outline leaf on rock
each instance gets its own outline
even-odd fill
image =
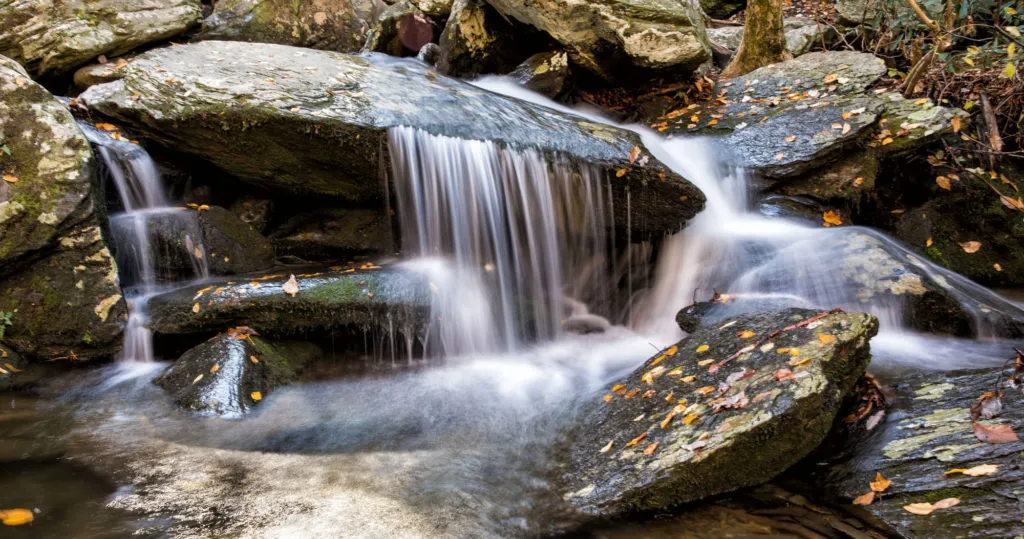
[[[788,361],[788,365],[795,367],[804,365],[810,362],[812,359],[810,356],[805,358],[795,358]]]
[[[797,137],[795,135],[791,135],[784,138],[785,142],[795,142]]]
[[[256,391],[251,393],[251,397],[253,401],[259,401],[263,399],[262,394],[260,391]]]
[[[961,474],[974,477],[995,474],[998,470],[999,465],[985,464],[966,469],[959,468],[950,470],[945,472],[945,475]]]
[[[622,384],[615,384],[611,389],[612,393],[616,393],[624,390],[626,386]]]
[[[972,421],[978,421],[984,419],[992,419],[1001,413],[1003,407],[1001,399],[1002,391],[989,391],[981,395],[972,405],[970,409]]]
[[[935,181],[938,186],[945,190],[951,190],[951,183],[949,178],[941,175],[936,177]]]
[[[959,116],[953,116],[952,120],[951,120],[953,132],[956,133],[960,131],[961,127],[961,120]]]
[[[118,129],[115,125],[108,123],[95,123],[95,127],[104,131],[115,131]]]
[[[645,439],[647,435],[646,432],[642,433],[638,436],[626,444],[626,447],[632,447],[638,445],[641,441]]]
[[[654,442],[644,449],[643,454],[646,455],[652,455],[657,449],[660,444],[660,442]]]
[[[747,339],[755,336],[757,334],[754,332],[749,330],[745,330],[738,333],[737,332],[737,337],[741,338],[742,339]]]
[[[204,375],[202,374],[200,374],[193,380],[192,385],[194,385],[203,379]]]
[[[623,168],[616,171],[616,177],[619,178],[623,177],[627,172],[627,169]]]
[[[210,372],[212,374],[213,374],[217,373],[220,369],[220,365],[219,364],[215,364],[211,367]]]
[[[977,252],[981,248],[982,244],[977,241],[969,241],[967,242],[959,243],[962,249],[967,253],[972,254]]]
[[[884,478],[880,473],[876,472],[876,477],[874,481],[869,482],[869,485],[872,491],[877,492],[883,492],[889,488],[891,481]]]
[[[958,498],[947,498],[932,504],[926,502],[914,503],[904,506],[903,509],[913,514],[923,516],[928,515],[937,510],[949,508],[957,505],[961,502]]]
[[[629,161],[631,165],[635,162],[641,151],[639,147],[635,146],[630,150],[629,155]]]
[[[713,386],[705,386],[695,390],[695,393],[703,395],[706,395],[715,391],[717,389]]]
[[[705,352],[709,349],[709,345],[705,344],[698,346],[697,350],[696,348],[696,353],[701,353]]]
[[[289,278],[284,284],[282,288],[285,293],[293,297],[299,292],[299,286],[294,274],[291,274]]]
[[[817,335],[819,341],[822,345],[831,343],[837,340],[837,339],[834,335],[830,335],[819,333]]]
[[[609,442],[598,451],[601,453],[605,453],[611,450],[614,444],[614,439],[607,441]]]
[[[876,494],[873,490],[855,498],[852,503],[855,505],[870,505],[874,500]]]
[[[252,363],[257,364],[259,363],[259,359],[253,355],[252,356],[251,354],[249,358]]]
[[[5,182],[12,183],[17,183],[19,180],[19,178],[15,176],[7,174],[8,175],[3,175],[3,179]]]
[[[975,435],[980,441],[995,444],[999,444],[1019,441],[1018,436],[1009,425],[998,425],[988,426],[981,423],[974,423],[972,427]]]
[[[199,313],[200,311],[200,307],[199,303],[195,303],[191,309],[193,313]]]
[[[34,519],[34,514],[31,510],[22,508],[16,508],[14,509],[0,510],[0,522],[6,526],[19,526],[31,523]]]
[[[841,217],[839,213],[833,210],[828,210],[823,213],[823,220],[826,226],[838,226],[843,224]]]

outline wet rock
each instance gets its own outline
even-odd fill
[[[421,48],[416,57],[420,61],[431,66],[436,66],[441,54],[439,45],[434,43],[427,43]]]
[[[547,52],[533,55],[528,58],[511,72],[510,76],[514,78],[524,87],[552,98],[556,97],[564,91],[570,75],[568,56],[565,52]]]
[[[221,280],[182,289],[154,297],[149,303],[152,330],[159,334],[181,334],[223,329],[235,326],[249,326],[261,332],[275,335],[290,334],[307,329],[349,326],[360,328],[384,327],[389,324],[414,331],[424,326],[430,310],[431,293],[428,280],[420,275],[395,268],[369,269],[337,269],[295,274],[300,289],[293,298],[282,289],[290,274],[281,272],[259,277],[249,276],[249,282]]]
[[[451,13],[454,0],[413,0],[413,4],[426,15],[432,17],[446,17]]]
[[[5,55],[24,65],[34,76],[58,75],[69,71],[102,55],[116,56],[148,43],[164,40],[182,33],[201,22],[200,0],[107,0],[103,2],[65,2],[53,0],[19,1],[0,3],[0,55]]]
[[[84,66],[75,71],[73,78],[73,82],[76,89],[82,91],[94,85],[113,81],[120,78],[119,71],[125,64],[118,65],[117,60],[101,63],[97,63]]]
[[[809,52],[814,48],[822,48],[823,42],[826,47],[837,39],[837,34],[830,26],[817,24],[814,20],[801,18],[785,18],[784,23],[784,28],[787,50],[795,57]],[[707,29],[708,40],[734,52],[739,48],[743,33],[743,26],[727,26],[719,28]]]
[[[418,62],[375,55],[349,55],[272,45],[208,41],[146,52],[129,64],[122,80],[90,88],[82,97],[92,109],[170,147],[202,157],[242,180],[299,193],[341,197],[357,205],[379,207],[385,195],[380,175],[391,162],[380,153],[387,147],[387,129],[404,124],[435,134],[474,140],[488,140],[504,146],[536,148],[544,153],[590,164],[607,173],[616,210],[615,224],[625,230],[628,222],[644,233],[678,229],[703,206],[704,197],[698,189],[643,153],[634,165],[630,163],[630,150],[644,147],[634,133],[494,94],[442,76]],[[625,212],[627,188],[631,198],[632,217]],[[296,72],[294,77],[280,78],[280,71]]]
[[[293,382],[303,367],[322,353],[317,346],[306,342],[279,342],[267,340],[255,335],[247,334],[245,330],[233,330],[217,336],[187,351],[153,382],[170,392],[179,406],[190,411],[227,417],[238,417],[253,409],[274,390]]]
[[[387,6],[380,0],[319,0],[307,2],[293,2],[286,0],[220,0],[214,4],[213,13],[205,19],[197,38],[280,44],[344,52],[358,51],[363,45],[370,28]]]
[[[780,193],[791,196],[810,196],[822,201],[833,201],[837,199],[856,201],[869,194],[874,189],[881,165],[878,158],[869,152],[851,151],[847,157],[842,157],[837,161],[802,174],[795,178],[779,184],[775,189]],[[820,220],[821,213],[818,213],[815,220]]]
[[[379,52],[398,57],[415,55],[428,43],[433,41],[433,24],[417,7],[407,0],[402,0],[385,9],[380,16],[367,36],[366,41],[362,50],[366,51]]]
[[[701,0],[700,5],[703,11],[712,18],[725,19],[729,17],[744,8],[746,5],[746,0]]]
[[[981,442],[972,431],[971,406],[984,392],[1002,390],[1002,412],[994,418],[980,421],[987,426],[1009,425],[1018,433],[1024,432],[1024,398],[1020,390],[1005,386],[1009,371],[991,369],[956,373],[934,372],[904,374],[891,388],[889,399],[893,410],[885,421],[848,448],[849,458],[827,461],[827,467],[819,466],[822,486],[840,503],[847,503],[870,490],[868,484],[878,473],[891,482],[890,487],[869,506],[855,506],[856,511],[877,518],[901,537],[1014,537],[1024,535],[1024,524],[1020,519],[1020,508],[1024,501],[1020,485],[1024,477],[1021,458],[1024,442],[993,444]],[[902,508],[908,504],[925,502],[933,503],[946,498],[959,498],[960,504],[923,516],[914,515]],[[985,464],[999,466],[992,475],[972,476],[947,472],[954,469],[966,469]]]
[[[111,353],[118,345],[125,306],[118,287],[117,270],[100,231],[103,216],[94,211],[95,164],[88,141],[62,103],[29,78],[25,70],[13,61],[0,56],[0,177],[0,252],[0,312],[13,313],[13,325],[6,329],[4,341],[23,353],[33,355],[92,357]]]
[[[266,229],[273,204],[271,200],[265,199],[244,197],[233,202],[229,209],[233,213],[243,222],[247,224],[254,230],[262,234]]]
[[[648,0],[635,1],[613,0],[588,1],[580,0],[543,0],[528,2],[513,0],[489,0],[490,4],[506,16],[544,31],[565,47],[574,63],[604,78],[626,80],[638,70],[670,69],[677,73],[695,69],[711,58],[710,46],[707,40],[700,6],[696,1]]]
[[[793,309],[739,316],[718,327],[703,328],[647,362],[622,381],[610,387],[604,399],[596,395],[567,441],[567,462],[562,475],[564,499],[578,511],[591,515],[609,516],[637,510],[662,509],[767,481],[797,462],[826,437],[842,400],[865,370],[869,360],[868,340],[877,332],[878,320],[864,313],[822,313],[809,310]],[[799,349],[796,355],[778,352],[782,349]],[[772,334],[796,323],[802,326]]]
[[[328,209],[301,214],[287,221],[271,234],[271,239],[279,254],[296,256],[309,260],[340,259],[350,255],[373,253],[390,253],[394,251],[390,220],[378,211],[367,209]]]
[[[452,6],[452,10],[439,42],[440,54],[437,65],[438,71],[449,76],[468,77],[489,73],[508,73],[529,54],[529,49],[524,47],[524,42],[530,42],[529,28],[518,31],[512,24],[483,0],[456,0]]]
[[[0,344],[0,391],[6,391],[18,386],[19,379],[19,375],[25,366],[22,361],[20,354],[5,345]],[[0,313],[0,338],[2,338],[8,322],[13,322],[13,320],[8,320],[6,313]]]

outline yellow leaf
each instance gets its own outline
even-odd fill
[[[603,398],[605,402],[610,402],[615,397],[611,394],[606,394]]]
[[[664,419],[660,422],[660,428],[665,429],[670,425],[672,420],[676,414],[675,412],[669,412]]]
[[[22,370],[17,368],[11,364],[9,363],[4,363],[4,366],[9,370],[14,373],[18,373],[22,372]]]
[[[696,350],[696,353],[701,353],[705,352],[709,349],[709,345],[705,344],[702,344],[704,345],[700,345]]]
[[[615,393],[619,392],[625,389],[625,385],[621,384],[615,384],[611,389],[612,392]]]
[[[795,141],[797,137],[795,135],[791,135],[784,138],[785,142],[793,142]]]
[[[985,464],[966,469],[959,468],[947,471],[944,475],[961,474],[974,477],[989,475],[998,471],[999,465]]]
[[[660,444],[660,442],[655,442],[651,444],[643,451],[644,456],[645,455],[650,455],[654,453]]]
[[[977,241],[969,241],[967,242],[959,243],[962,249],[967,253],[972,254],[976,252],[981,248],[982,244]]]
[[[870,505],[874,500],[876,494],[874,491],[870,491],[854,499],[852,503],[855,505]]]
[[[1008,62],[1005,67],[1003,73],[1004,77],[1011,78],[1015,76],[1016,70],[1016,64]]]
[[[817,336],[821,344],[828,344],[837,340],[837,339],[834,335],[830,335],[819,333],[818,332]]]
[[[7,526],[18,526],[30,523],[34,520],[34,514],[30,509],[16,508],[17,509],[0,510],[0,523],[1,523]]]
[[[204,375],[203,374],[199,374],[193,381],[192,383],[193,385],[197,383],[202,379]]]
[[[204,255],[203,256],[203,252],[199,246],[195,247],[193,253],[196,259],[202,259]]]
[[[199,211],[207,211],[210,209],[209,205],[204,205],[199,205],[197,209]]]
[[[629,159],[631,165],[635,162],[641,151],[639,147],[635,146],[630,150],[629,155]]]
[[[259,363],[259,359],[253,355],[250,355],[250,358],[249,358],[252,363],[257,364]]]
[[[1018,11],[1012,7],[1011,6],[1007,6],[1004,8],[1004,12],[1008,15],[1012,16],[1017,15]]]
[[[250,396],[251,396],[252,400],[257,401],[263,400],[262,399],[262,393],[258,391],[254,391],[256,392],[252,392]]]
[[[9,183],[15,183],[19,181],[19,178],[15,176],[11,175],[3,175],[3,180]]]
[[[840,214],[836,211],[832,210],[828,210],[823,213],[823,221],[828,225],[834,226],[838,226],[843,224]]]
[[[683,422],[684,424],[689,425],[691,424],[699,418],[699,415],[695,414],[691,414],[684,417]]]
[[[950,179],[945,176],[937,176],[935,180],[938,186],[945,190],[951,190],[951,184]]]
[[[830,84],[837,81],[838,77],[838,75],[834,73],[830,73],[825,76],[823,80],[824,84]]]
[[[211,367],[210,372],[212,374],[214,374],[220,370],[220,366],[219,364],[215,364]]]
[[[752,331],[748,330],[745,330],[738,333],[737,332],[737,337],[744,339],[750,338],[756,335],[756,333]]]
[[[933,243],[933,242],[932,238],[928,238],[926,241],[926,247],[931,247]]]
[[[668,356],[675,355],[678,351],[678,346],[674,345],[670,347],[665,351],[665,355]]]
[[[623,168],[621,169],[619,169],[616,173],[616,177],[619,178],[623,177],[627,172],[627,169]]]
[[[923,105],[928,103],[930,99],[926,98],[920,98],[913,103],[916,105]]]
[[[852,115],[852,113],[848,112],[843,112],[842,114],[842,118],[845,120],[849,119]]]
[[[598,451],[601,453],[605,453],[611,450],[613,446],[614,442],[614,439],[612,439],[604,446]]]
[[[1007,54],[1008,58],[1014,58],[1015,56],[1016,50],[1016,46],[1014,43],[1010,43],[1007,47]]]
[[[891,482],[883,477],[880,473],[876,472],[876,476],[875,481],[869,482],[869,485],[872,491],[877,492],[884,492],[890,486]]]
[[[680,381],[683,383],[688,383],[692,382],[696,379],[696,375],[689,375],[681,378]]]
[[[199,313],[200,309],[200,307],[199,303],[195,303],[192,308],[192,312],[195,313]]]
[[[788,361],[788,364],[792,366],[800,366],[808,363],[812,360],[811,356],[806,358],[795,358]]]
[[[709,364],[714,362],[714,359],[708,359],[700,361],[698,363],[699,366],[705,366]]]
[[[646,439],[646,432],[641,434],[626,444],[626,447],[631,447],[635,446],[641,442],[645,437]]]
[[[695,123],[699,122],[699,117],[700,116],[694,115],[690,117],[690,122]]]
[[[955,133],[959,132],[961,128],[961,120],[959,116],[954,116],[951,121],[953,130],[954,134]]]
[[[994,262],[993,267],[997,272],[1001,272],[1002,270],[1002,268],[1000,264],[999,263],[995,263]]]
[[[973,67],[975,66],[975,64],[972,58],[968,57],[964,57],[963,60],[964,62]]]
[[[894,141],[892,137],[887,137],[881,141],[882,146],[890,144]]]

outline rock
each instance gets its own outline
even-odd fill
[[[254,408],[275,389],[293,382],[304,365],[322,354],[317,346],[306,342],[274,342],[246,333],[244,329],[225,332],[187,351],[153,382],[170,392],[179,406],[190,411],[227,417],[239,417]]]
[[[825,25],[819,26],[814,20],[801,18],[785,18],[784,27],[787,50],[795,57],[806,53],[816,47],[821,47],[823,41],[828,45],[835,41],[837,33],[829,26]],[[735,52],[739,47],[744,30],[743,26],[723,26],[725,27],[708,29],[707,34],[709,41]]]
[[[21,357],[17,352],[10,348],[0,344],[0,391],[7,391],[19,385],[19,375],[25,366],[22,361]],[[4,312],[0,314],[0,339],[3,338],[8,322],[13,322],[13,316],[9,321]]]
[[[544,31],[565,47],[574,63],[606,79],[626,80],[638,70],[671,70],[678,74],[693,70],[711,58],[700,5],[694,0],[540,0],[529,2],[514,0],[488,0],[502,14]]]
[[[726,19],[746,7],[746,0],[701,0],[700,5],[703,11],[712,18],[721,19]]]
[[[327,209],[300,214],[287,221],[271,234],[271,238],[279,254],[296,256],[308,260],[343,259],[352,255],[373,253],[382,254],[389,254],[395,250],[392,238],[391,224],[389,219],[378,211],[367,209]]]
[[[274,260],[274,250],[269,240],[258,233],[232,213],[218,206],[211,206],[201,211],[190,209],[173,209],[146,216],[147,235],[151,243],[150,257],[161,271],[189,275],[197,264],[205,263],[210,274],[223,275],[254,272],[271,268]],[[132,222],[121,223],[119,216],[111,220],[114,234],[135,234]]]
[[[273,202],[269,199],[265,199],[246,197],[242,197],[232,203],[229,209],[233,213],[243,222],[247,224],[255,231],[261,233],[265,232],[267,227]]]
[[[387,145],[387,129],[402,125],[437,134],[472,140],[488,140],[504,146],[535,149],[597,167],[610,177],[616,225],[625,231],[627,223],[636,224],[633,231],[646,234],[678,229],[704,205],[700,190],[642,152],[641,165],[630,165],[629,154],[634,147],[645,148],[634,133],[502,96],[439,75],[419,62],[376,55],[355,56],[272,45],[212,41],[151,51],[139,56],[124,69],[124,79],[90,88],[81,98],[94,110],[165,145],[201,157],[244,181],[300,193],[344,198],[355,206],[380,208],[385,197],[381,177],[391,162],[380,154]],[[627,215],[625,197],[630,185],[632,216]],[[294,78],[279,78],[281,70],[296,71]],[[620,170],[627,171],[621,178],[613,176]]]
[[[517,80],[524,87],[552,98],[556,97],[563,92],[570,76],[570,72],[567,53],[561,52],[548,52],[533,55],[528,58],[511,72],[510,76]]]
[[[489,73],[508,73],[530,53],[524,42],[530,42],[529,28],[517,31],[506,19],[483,0],[455,0],[449,18],[439,41],[440,55],[437,64],[438,71],[448,76],[469,77]]]
[[[924,27],[910,6],[905,2],[897,0],[837,0],[835,5],[839,23],[855,25],[865,23],[873,23],[888,13],[893,13],[896,20],[903,26]],[[932,20],[941,20],[944,4],[937,2],[920,2],[919,5]]]
[[[432,17],[447,17],[452,11],[453,0],[413,0],[413,4],[426,15]]]
[[[118,286],[117,269],[101,235],[101,216],[94,212],[95,165],[88,141],[62,103],[29,78],[25,70],[12,60],[0,56],[0,177],[0,234],[0,312],[13,313],[13,325],[6,330],[4,341],[26,355],[68,356],[73,353],[83,359],[112,353],[119,345],[121,317],[127,311]]]
[[[379,52],[398,57],[410,56],[417,53],[428,43],[433,41],[433,24],[419,9],[407,0],[402,0],[384,10],[369,33],[362,50],[366,51]]]
[[[807,455],[825,438],[842,401],[866,369],[869,359],[868,340],[877,332],[878,320],[864,313],[824,314],[809,310],[795,309],[737,316],[727,328],[701,328],[674,347],[653,358],[612,387],[603,399],[596,395],[566,443],[567,463],[561,474],[565,501],[584,514],[604,517],[635,511],[662,509],[767,481]],[[707,359],[723,366],[712,374],[699,363]],[[779,354],[779,348],[799,348],[799,355]],[[798,323],[806,324],[771,337],[774,332]],[[751,349],[730,362],[720,363],[746,348]],[[835,338],[827,342],[821,335]],[[687,376],[697,377],[684,383]],[[775,380],[784,375],[792,378]]]
[[[197,38],[204,39],[273,43],[340,52],[354,52],[361,49],[372,26],[387,6],[380,0],[318,0],[306,2],[292,2],[288,0],[219,0],[214,4],[213,13],[205,19]]]
[[[0,4],[0,55],[5,55],[24,65],[34,76],[61,75],[102,55],[117,56],[146,44],[171,38],[199,24],[201,17],[200,0],[111,0],[87,2],[66,2],[54,0],[14,0]]]
[[[1024,399],[1020,390],[1006,387],[1005,381],[1011,370],[996,369],[955,373],[923,372],[901,375],[888,394],[894,413],[854,445],[846,445],[849,458],[831,459],[826,466],[816,466],[821,474],[819,484],[840,503],[847,503],[870,490],[868,484],[878,473],[891,482],[888,489],[869,506],[856,506],[856,511],[879,520],[901,537],[1016,537],[1024,534],[1019,508],[1024,501],[1020,485],[1024,477],[1021,466],[1022,442],[994,444],[980,442],[972,430],[971,407],[984,392],[1002,390],[1003,411],[992,419],[980,421],[986,425],[1009,425],[1019,434],[1024,432]],[[907,504],[924,502],[933,503],[946,498],[958,498],[961,502],[956,506],[938,510],[927,516],[917,516],[903,509]],[[992,475],[972,476],[947,472],[954,469],[968,469],[979,465],[996,465],[998,469]]]
[[[420,61],[431,66],[436,66],[441,54],[439,45],[434,43],[427,43],[421,48],[416,57]]]
[[[118,65],[115,61],[109,61],[105,63],[97,63],[84,66],[75,71],[73,78],[74,85],[77,90],[82,91],[94,85],[109,82],[116,80],[120,77],[119,73],[125,64]],[[123,63],[127,60],[121,60]]]
[[[383,327],[392,322],[396,328],[415,330],[423,328],[430,310],[431,292],[426,277],[397,268],[345,270],[338,269],[295,274],[300,291],[293,297],[284,292],[283,287],[289,276],[285,271],[253,279],[247,283],[219,280],[178,290],[154,297],[149,303],[152,330],[159,334],[181,334],[223,329],[235,326],[249,326],[263,333],[278,335],[314,328],[329,328],[347,326],[360,328]]]

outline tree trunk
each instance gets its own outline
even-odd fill
[[[745,11],[746,21],[742,41],[734,58],[722,73],[722,77],[727,78],[743,75],[763,66],[780,62],[792,58],[786,48],[783,21],[783,0],[749,0]]]

